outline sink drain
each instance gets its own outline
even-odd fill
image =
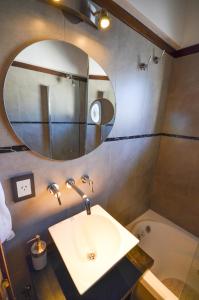
[[[87,255],[88,260],[95,260],[96,257],[96,253],[94,252],[89,252]]]

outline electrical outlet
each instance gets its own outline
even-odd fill
[[[21,201],[26,199],[31,198],[35,196],[34,175],[31,172],[30,174],[23,175],[14,177],[10,179],[11,181],[11,185],[13,193],[14,201],[16,202]]]
[[[17,190],[18,198],[27,196],[32,194],[31,188],[31,184],[30,179],[25,179],[27,180],[18,181],[16,182],[17,188]]]

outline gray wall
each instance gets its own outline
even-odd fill
[[[77,180],[77,184],[90,194],[86,187],[81,185],[79,179],[82,174],[88,173],[94,181],[93,204],[99,203],[121,222],[126,224],[149,208],[149,190],[153,173],[159,145],[159,137],[153,137],[109,142],[105,142],[93,152],[79,159],[65,162],[50,161],[30,152],[13,153],[0,155],[0,180],[2,181],[6,196],[6,201],[12,214],[16,238],[5,245],[10,269],[15,289],[19,293],[24,285],[29,279],[26,269],[25,254],[27,249],[25,242],[36,233],[44,234],[49,226],[83,208],[81,201],[77,195],[71,190],[66,190],[65,185],[66,178],[73,177]],[[102,66],[112,81],[116,94],[117,103],[115,124],[110,136],[114,137],[136,135],[159,132],[161,125],[171,60],[167,55],[161,64],[157,65],[152,64],[147,72],[137,71],[138,54],[143,61],[147,61],[153,50],[153,45],[138,34],[114,18],[111,30],[106,32],[99,32],[85,24],[73,25],[68,22],[57,9],[50,7],[35,0],[9,0],[0,2],[0,34],[1,38],[0,71],[1,100],[0,113],[0,146],[8,146],[20,143],[8,124],[3,107],[3,81],[8,65],[19,50],[30,43],[44,39],[59,39],[73,43],[84,50]],[[32,199],[16,204],[13,201],[9,183],[9,178],[14,175],[22,174],[31,171],[35,174],[36,197]],[[58,183],[61,188],[63,205],[60,207],[57,202],[46,190],[47,185],[52,181]],[[160,49],[156,49],[156,54],[161,53]]]
[[[199,237],[199,195],[198,182],[199,178],[198,174],[199,166],[199,92],[199,54],[192,55],[176,59],[174,63],[168,97],[163,132],[186,136],[190,138],[162,137],[158,161],[153,184],[151,204],[152,209],[163,215]],[[197,141],[194,137],[198,137]]]

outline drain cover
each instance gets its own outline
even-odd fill
[[[96,253],[94,252],[89,252],[87,255],[88,260],[94,260],[96,257]]]

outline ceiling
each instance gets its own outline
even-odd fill
[[[163,39],[175,49],[179,49],[194,45],[199,43],[199,0],[113,0],[115,2],[129,12],[149,28]]]

